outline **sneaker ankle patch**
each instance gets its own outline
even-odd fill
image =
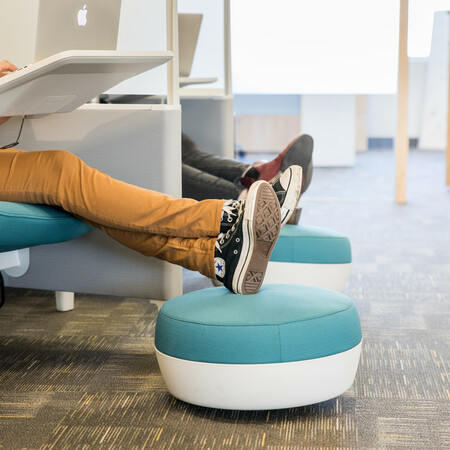
[[[224,278],[225,274],[225,260],[219,257],[215,257],[214,259],[214,263],[215,273],[216,277]]]

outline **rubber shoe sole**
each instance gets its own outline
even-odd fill
[[[233,276],[232,286],[235,293],[249,295],[257,293],[262,285],[270,256],[278,238],[281,228],[281,217],[279,204],[275,193],[269,183],[261,180],[254,183],[251,187],[246,201],[242,226],[242,234],[243,238],[241,254]]]
[[[299,166],[291,166],[282,174],[281,179],[282,181],[281,186],[285,189],[286,193],[285,199],[281,208],[281,223],[283,227],[286,224],[297,206],[300,196],[302,184],[302,168]]]

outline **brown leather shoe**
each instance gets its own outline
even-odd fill
[[[301,194],[305,191],[309,185],[311,180],[313,167],[312,163],[313,141],[312,137],[307,134],[302,134],[293,139],[279,155],[271,161],[262,163],[254,163],[241,180],[241,184],[248,188],[255,180],[263,180],[270,181],[288,168],[293,165],[301,166],[303,171],[303,180]]]

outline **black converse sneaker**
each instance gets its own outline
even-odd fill
[[[302,182],[302,170],[301,166],[294,165],[285,170],[281,176],[273,183],[271,185],[278,199],[281,211],[281,226],[284,226],[288,221],[297,206],[300,197]]]
[[[238,294],[253,294],[258,292],[263,281],[267,265],[281,228],[279,202],[270,184],[263,180],[252,183],[245,201],[229,201],[225,203],[222,214],[221,231],[216,243],[214,263],[216,278],[232,291]]]

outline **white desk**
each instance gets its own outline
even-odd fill
[[[58,53],[15,72],[8,74],[0,79],[0,116],[7,116],[40,115],[73,111],[80,106],[120,82],[143,72],[150,70],[171,60],[173,55],[171,51],[151,52],[131,52],[72,50]]]

